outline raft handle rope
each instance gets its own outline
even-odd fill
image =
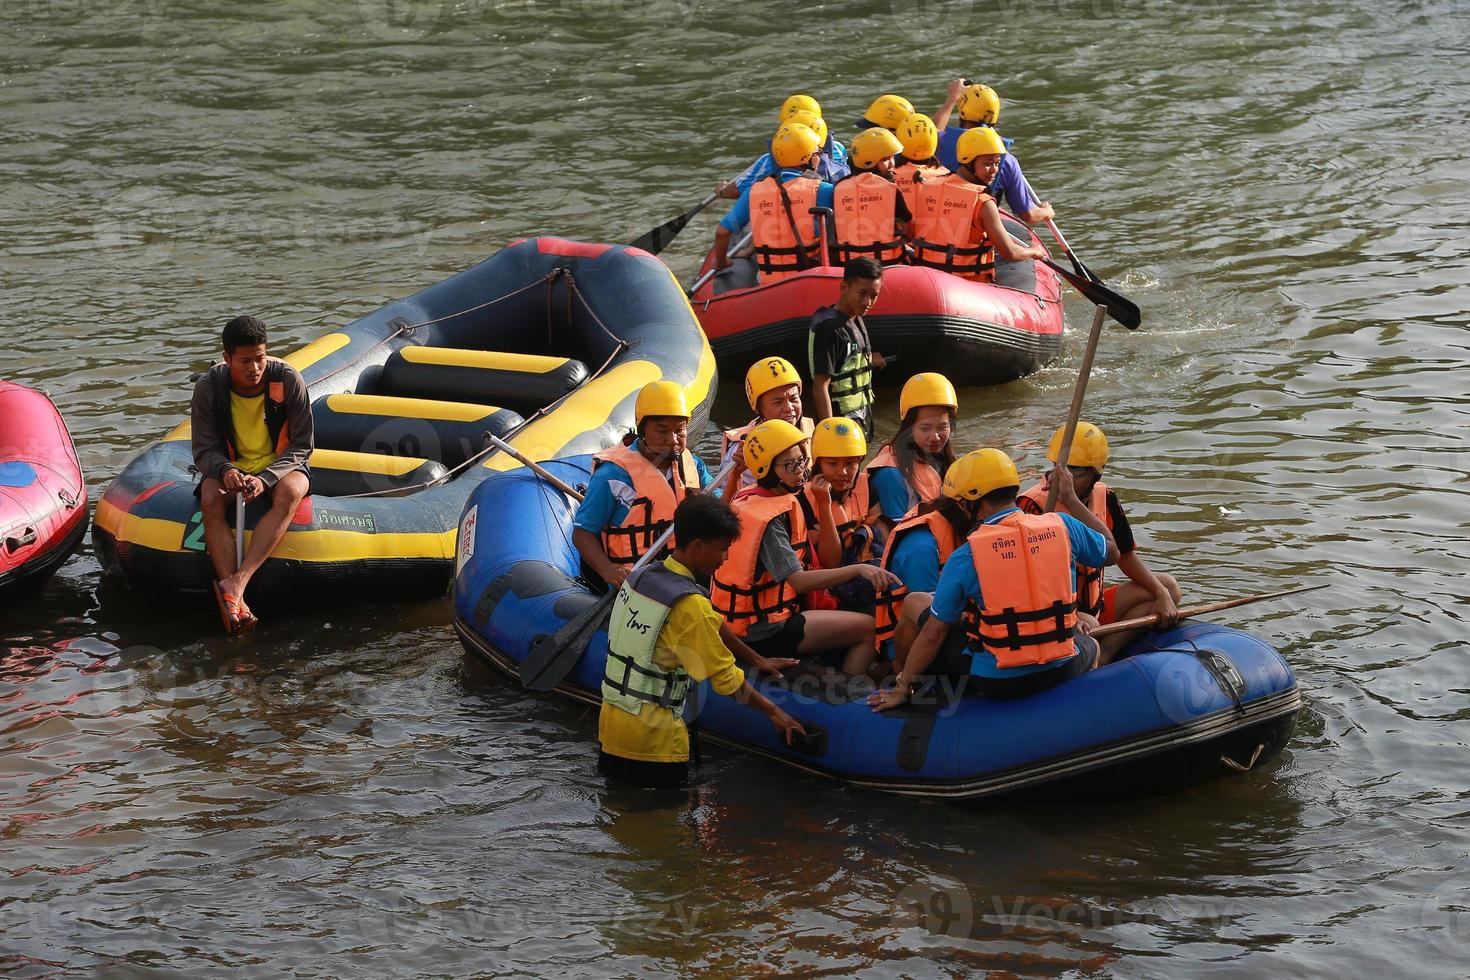
[[[533,283],[488,303],[433,320],[417,324],[403,324],[398,331],[403,332],[490,306],[542,283],[550,284],[564,276],[567,281],[570,296],[578,298],[594,321],[609,337],[618,342],[613,351],[579,388],[604,374],[615,360],[630,346],[628,341],[617,336],[601,319],[581,295],[570,270],[558,266],[549,274]],[[448,482],[462,471],[501,450],[500,445],[490,441],[492,435],[486,431],[484,435],[486,443],[482,449],[438,478],[409,486],[344,495],[338,499],[379,497],[390,494],[404,496]],[[548,406],[541,407],[507,434],[505,441],[513,439],[534,422],[546,416],[575,392],[569,391]],[[352,363],[393,338],[396,334],[383,340],[358,356]],[[550,291],[548,287],[548,314],[550,301]]]
[[[1226,755],[1221,755],[1220,760],[1223,765],[1232,770],[1243,773],[1251,771],[1259,759],[1266,747],[1266,743],[1262,742],[1257,745],[1248,762],[1243,765]]]

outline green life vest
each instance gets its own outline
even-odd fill
[[[640,714],[644,703],[653,703],[681,715],[690,679],[682,667],[667,671],[654,661],[656,642],[676,602],[690,593],[708,596],[707,592],[690,579],[670,569],[662,562],[653,562],[629,576],[619,590],[612,609],[608,635],[608,652],[601,692],[604,701],[632,714]]]
[[[830,318],[839,322],[845,345],[845,356],[836,373],[831,377],[828,389],[834,416],[851,417],[863,411],[875,401],[872,380],[871,344],[864,321],[860,316],[847,320],[832,306],[827,312]],[[812,329],[809,333],[809,363],[815,364],[815,346],[817,331]],[[857,332],[856,341],[851,332]]]

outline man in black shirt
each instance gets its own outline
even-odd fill
[[[838,301],[835,305],[821,308],[813,315],[809,333],[809,365],[813,380],[814,422],[833,416],[847,417],[861,424],[867,437],[873,436],[872,405],[875,399],[872,376],[873,369],[886,366],[882,355],[873,351],[864,316],[876,301],[881,290],[882,266],[873,258],[859,257],[846,261]]]

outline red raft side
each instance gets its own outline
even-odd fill
[[[1004,383],[1033,373],[1059,353],[1063,328],[1062,286],[1057,274],[1039,262],[999,263],[996,284],[982,284],[927,268],[899,266],[885,268],[881,296],[866,319],[876,350],[900,355],[899,373],[883,380],[895,384],[917,372],[938,371],[960,386]],[[804,373],[808,370],[807,332],[811,314],[837,300],[842,269],[828,266],[812,269],[773,283],[715,293],[712,281],[698,289],[691,301],[722,370],[741,376],[754,360],[775,354],[791,359]],[[1005,226],[1017,238],[1039,244],[1034,231],[1007,215]],[[712,259],[707,255],[700,274],[708,269]]]
[[[68,431],[57,409],[45,394],[25,386],[0,380],[0,602],[42,582],[74,551],[86,529],[87,497],[80,466]]]

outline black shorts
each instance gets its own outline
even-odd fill
[[[928,669],[929,674],[957,679],[970,676],[970,655],[967,648],[968,639],[964,627],[956,625],[950,628],[933,662]],[[920,630],[930,618],[931,609],[925,609],[915,621]]]
[[[798,648],[804,638],[805,626],[804,614],[796,613],[780,623],[778,628],[757,641],[745,637],[745,643],[765,658],[798,658]]]
[[[628,759],[599,750],[598,768],[611,782],[651,789],[675,789],[685,787],[688,781],[688,762],[658,762]]]
[[[981,696],[993,699],[1006,700],[1032,695],[1048,689],[1091,670],[1097,662],[1099,651],[1097,641],[1088,636],[1079,634],[1074,641],[1079,653],[1061,666],[1008,678],[1000,678],[975,675],[970,678],[970,690]]]

